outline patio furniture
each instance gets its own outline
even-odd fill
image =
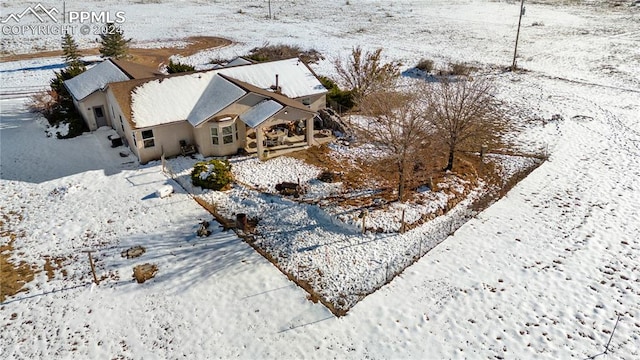
[[[265,146],[270,147],[276,146],[278,145],[277,138],[275,139],[271,138],[267,138],[266,140],[265,138],[264,144]]]
[[[194,145],[192,144],[187,144],[186,140],[180,140],[180,146],[182,155],[185,156],[190,155],[196,153],[196,149]]]

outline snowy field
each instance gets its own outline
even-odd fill
[[[583,359],[603,353],[619,316],[608,352],[596,359],[635,359],[640,357],[640,130],[640,8],[627,6],[609,7],[597,1],[527,4],[522,28],[518,64],[528,72],[503,74],[498,68],[510,65],[519,4],[514,2],[480,1],[303,1],[272,1],[276,20],[266,20],[266,2],[153,1],[148,2],[67,2],[67,7],[83,10],[126,11],[125,33],[141,43],[176,41],[190,35],[223,36],[238,42],[232,46],[191,56],[188,61],[201,65],[213,57],[229,57],[268,41],[290,43],[318,49],[328,58],[314,67],[318,73],[332,75],[331,58],[347,54],[351,46],[384,47],[387,56],[411,66],[424,56],[442,64],[458,60],[472,63],[498,79],[501,97],[521,110],[520,133],[513,141],[525,152],[548,148],[551,159],[516,186],[509,194],[463,227],[389,284],[363,300],[344,317],[336,319],[327,309],[306,299],[307,294],[231,233],[216,229],[210,238],[195,237],[198,222],[211,217],[182,191],[162,200],[151,194],[169,181],[155,164],[140,167],[129,157],[123,158],[105,142],[106,133],[100,131],[67,141],[45,137],[41,122],[25,110],[23,97],[0,98],[0,204],[3,215],[13,210],[23,216],[2,225],[25,236],[16,238],[14,257],[42,267],[46,256],[63,258],[63,268],[50,281],[45,272],[38,273],[27,289],[0,304],[0,358],[390,358],[426,358]],[[1,91],[44,87],[61,60],[38,59],[0,64]],[[58,36],[33,38],[2,36],[3,52],[25,52],[57,47]],[[158,277],[140,286],[131,279],[132,266],[145,262],[159,264]],[[93,249],[98,273],[105,280],[92,286],[88,262],[82,250]],[[133,245],[144,245],[148,250],[141,258],[126,260],[119,252]],[[2,15],[23,10],[27,2],[2,3]],[[556,113],[563,120],[543,124]],[[83,46],[93,46],[89,38],[82,40]]]

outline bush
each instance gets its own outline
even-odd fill
[[[218,65],[224,65],[230,62],[231,60],[229,59],[217,57],[216,57],[209,59],[209,64]]]
[[[434,68],[434,61],[429,59],[421,59],[415,67],[416,68],[425,72],[430,73]]]
[[[216,159],[204,162],[199,162],[195,164],[191,174],[192,182],[194,186],[199,186],[203,188],[212,189],[217,191],[221,190],[231,183],[232,180],[231,167],[230,163],[226,160],[214,160]]]
[[[335,82],[329,78],[325,76],[319,76],[319,79],[323,86],[328,89],[327,97],[330,107],[337,107],[336,111],[340,112],[344,112],[352,109],[354,105],[353,92],[346,90],[341,90]]]
[[[470,74],[472,72],[473,68],[470,66],[464,63],[449,63],[450,70],[450,74],[453,75],[459,75],[466,76]]]
[[[306,63],[316,63],[324,58],[316,49],[302,50],[299,46],[282,44],[276,45],[271,45],[266,43],[261,47],[252,49],[246,57],[257,62],[263,62],[280,60],[298,57],[299,58]]]
[[[194,71],[195,69],[192,65],[180,63],[181,62],[173,62],[171,59],[169,63],[167,66],[167,72],[170,74]]]
[[[73,65],[61,70],[60,72],[55,72],[55,78],[50,81],[50,89],[45,92],[36,94],[31,97],[31,102],[30,107],[32,111],[38,112],[44,116],[48,121],[50,126],[57,127],[63,124],[68,124],[68,131],[65,135],[58,134],[57,138],[72,138],[80,135],[88,129],[80,114],[74,106],[72,97],[64,86],[63,82],[85,71],[85,67],[78,63],[74,63]]]

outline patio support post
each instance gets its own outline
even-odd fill
[[[306,131],[307,145],[311,147],[314,143],[314,130],[313,126],[314,124],[313,117],[306,119]]]
[[[256,137],[257,153],[259,159],[263,159],[263,150],[264,152],[263,144],[264,138],[262,128],[263,127],[259,126],[255,128]]]

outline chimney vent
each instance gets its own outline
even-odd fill
[[[276,74],[275,77],[275,85],[271,86],[271,89],[275,91],[273,92],[280,93],[281,91],[281,87],[279,85],[279,74]]]

